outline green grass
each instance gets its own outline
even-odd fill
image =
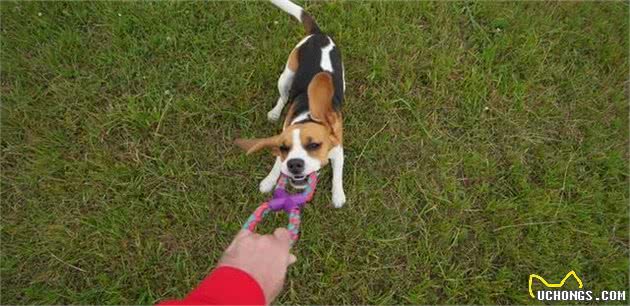
[[[333,34],[344,55],[348,85],[345,108],[346,207],[336,210],[330,203],[330,169],[325,169],[314,201],[304,211],[303,236],[294,251],[300,260],[290,269],[286,289],[277,302],[291,304],[537,303],[527,295],[527,277],[534,272],[554,282],[574,269],[589,290],[627,290],[629,261],[628,182],[628,5],[624,3],[447,2],[332,2],[308,2],[306,6],[326,32]],[[231,144],[237,136],[269,136],[281,127],[266,121],[266,113],[277,99],[276,82],[290,49],[304,36],[300,24],[265,2],[116,2],[1,2],[1,167],[1,304],[149,304],[168,297],[181,297],[207,274],[249,213],[265,198],[256,188],[273,163],[269,155],[246,156]],[[284,224],[284,216],[270,217],[262,231]]]

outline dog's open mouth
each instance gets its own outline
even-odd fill
[[[300,188],[306,186],[307,182],[307,176],[305,175],[293,175],[290,179],[291,185],[296,188]]]

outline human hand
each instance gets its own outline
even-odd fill
[[[282,289],[284,282],[288,266],[294,263],[297,259],[294,255],[289,253],[291,241],[289,233],[285,228],[279,228],[274,231],[273,235],[261,235],[245,230],[241,230],[236,236],[219,261],[218,266],[230,266],[240,269],[253,277],[260,285],[264,293],[267,303],[271,303],[275,299]]]

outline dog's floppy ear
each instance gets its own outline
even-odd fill
[[[326,115],[326,124],[330,126],[331,132],[330,138],[333,145],[339,145],[343,143],[343,138],[342,117],[340,113],[335,112],[331,112]]]
[[[235,140],[235,144],[244,150],[245,150],[247,155],[251,154],[264,148],[271,148],[273,154],[276,156],[279,150],[278,146],[279,142],[279,136],[273,136],[271,137],[255,139],[242,139],[240,138]]]
[[[326,121],[328,114],[333,112],[332,99],[334,92],[334,88],[331,75],[326,72],[320,72],[314,76],[309,84],[307,94],[308,94],[309,108],[310,114],[312,119],[322,122]]]
[[[309,109],[311,116],[311,118],[328,126],[331,130],[331,139],[333,144],[337,145],[341,144],[342,140],[341,115],[333,110],[333,102],[334,88],[331,74],[327,72],[320,72],[314,76],[308,87]]]

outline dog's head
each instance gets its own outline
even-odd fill
[[[305,187],[307,176],[327,164],[330,150],[342,142],[341,115],[334,111],[332,104],[334,89],[330,74],[323,72],[316,75],[310,83],[308,88],[309,106],[311,121],[286,126],[281,134],[265,138],[255,139],[237,139],[236,144],[245,150],[249,154],[267,148],[282,160],[281,172],[290,178],[291,184],[296,187]]]

